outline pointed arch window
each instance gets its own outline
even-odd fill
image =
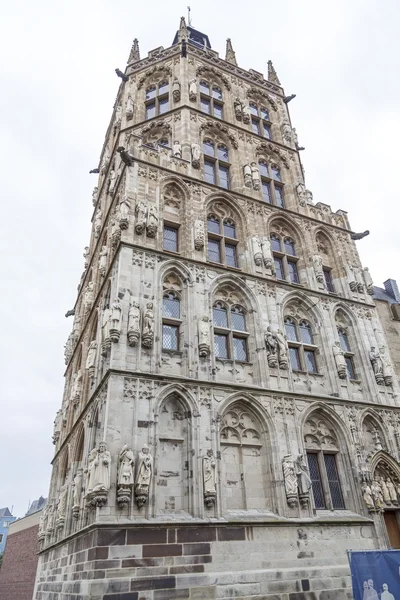
[[[283,185],[280,178],[280,172],[276,165],[270,165],[264,160],[259,160],[259,166],[261,182],[261,188],[263,199],[266,203],[278,205],[280,208],[284,208],[284,198]],[[277,177],[277,172],[279,175],[279,180]]]
[[[239,362],[248,362],[247,342],[248,334],[246,326],[245,310],[240,306],[235,306],[229,307],[220,302],[216,302],[213,308],[214,344],[214,350],[216,358],[225,359],[232,359]]]
[[[213,116],[219,119],[223,119],[223,97],[221,88],[219,86],[211,84],[207,81],[201,80],[199,85],[200,93],[200,110],[205,113]]]
[[[204,164],[204,173],[205,181],[212,184],[217,185],[225,189],[229,189],[229,168],[230,168],[228,148],[222,144],[217,144],[217,150],[215,150],[215,144],[211,140],[207,139],[203,141]]]
[[[250,103],[249,105],[251,116],[251,124],[252,130],[255,134],[263,137],[266,139],[272,139],[271,128],[271,123],[270,119],[269,112],[266,108],[262,107],[258,107],[255,103]]]
[[[237,245],[238,243],[235,223],[230,219],[221,219],[214,215],[209,215],[207,220],[208,240],[208,261],[219,263],[232,267],[238,268],[237,251]]]
[[[163,298],[162,313],[162,350],[177,351],[179,350],[179,344],[181,320],[181,306],[180,299],[176,293],[172,291],[164,292]]]
[[[158,115],[161,115],[169,110],[169,83],[166,81],[162,81],[156,85],[152,85],[146,89],[145,104],[146,120],[150,119]]]
[[[281,280],[286,280],[298,284],[300,283],[297,266],[298,258],[296,255],[295,243],[292,238],[288,237],[281,238],[281,237],[274,233],[270,237],[272,254],[273,254],[276,277]]]
[[[290,317],[286,317],[284,323],[289,350],[289,354],[292,370],[297,371],[305,371],[309,373],[317,373],[318,371],[316,358],[317,348],[315,344],[311,326],[309,322],[305,320],[298,321]]]

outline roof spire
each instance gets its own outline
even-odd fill
[[[135,38],[133,42],[132,46],[128,60],[128,64],[132,62],[136,62],[140,60],[140,56],[139,45],[138,40]]]
[[[181,17],[180,22],[180,24],[178,34],[178,40],[181,41],[184,39],[187,39],[188,35],[187,28],[186,24],[185,17]]]
[[[237,66],[237,62],[236,60],[235,53],[232,46],[231,40],[229,37],[226,42],[226,55],[225,60],[228,62]]]
[[[268,81],[272,83],[280,86],[281,85],[278,77],[272,62],[270,59],[268,62]]]

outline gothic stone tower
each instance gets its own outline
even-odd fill
[[[350,586],[346,549],[368,549],[399,544],[400,466],[399,383],[392,369],[390,354],[373,300],[370,273],[362,268],[347,215],[313,199],[305,185],[296,133],[290,122],[287,97],[270,62],[266,81],[261,73],[239,68],[229,39],[225,61],[211,48],[208,37],[186,25],[183,18],[171,48],[157,48],[142,60],[135,40],[125,72],[117,70],[121,83],[99,163],[98,184],[93,193],[93,228],[75,308],[73,329],[66,346],[66,385],[61,409],[57,414],[54,431],[55,452],[48,507],[40,525],[40,559],[36,599],[139,600],[238,598],[312,599],[345,598]]]

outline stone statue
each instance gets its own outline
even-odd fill
[[[47,511],[46,532],[46,536],[50,536],[49,537],[53,534],[54,530],[54,524],[55,514],[54,505],[53,503],[48,505],[45,507],[49,510]]]
[[[197,97],[197,81],[196,79],[192,79],[189,83],[189,100],[192,101],[196,101]]]
[[[299,143],[298,136],[296,129],[297,128],[292,128],[292,132],[294,144],[296,148],[296,149],[300,149]]]
[[[200,145],[194,142],[191,146],[192,162],[192,166],[196,169],[200,168],[201,150]]]
[[[142,201],[138,201],[135,208],[136,219],[135,230],[137,234],[142,234],[144,230],[146,225],[147,209],[146,204]]]
[[[256,162],[252,162],[251,165],[251,172],[253,187],[255,190],[259,190],[260,188],[261,183],[259,170]]]
[[[178,158],[182,158],[182,152],[181,145],[179,141],[175,141],[173,145],[173,156]]]
[[[386,483],[383,477],[380,477],[379,481],[382,492],[382,494],[384,501],[386,504],[390,504],[390,496],[389,491],[387,487]]]
[[[99,237],[101,231],[102,221],[102,212],[99,208],[95,216],[94,225],[94,235],[96,239]]]
[[[96,186],[95,186],[92,193],[92,205],[95,206],[97,202],[98,187]]]
[[[317,281],[322,284],[326,283],[325,282],[325,279],[323,269],[323,261],[322,257],[318,254],[314,254],[312,259]]]
[[[119,203],[118,207],[118,211],[119,225],[121,230],[125,230],[128,229],[129,219],[130,206],[130,202],[127,196],[123,195]]]
[[[143,321],[142,342],[142,346],[146,348],[151,348],[153,344],[154,334],[154,318],[153,303],[149,302],[146,306],[146,310],[144,312]]]
[[[154,238],[156,234],[158,227],[158,211],[157,207],[153,204],[152,204],[148,206],[147,226],[146,230],[147,232],[147,236],[151,238]]]
[[[378,385],[384,385],[384,373],[383,375],[384,367],[383,362],[380,353],[374,348],[376,347],[371,347],[369,355],[370,360],[374,373],[376,381]]]
[[[380,354],[382,359],[383,365],[383,371],[384,381],[386,386],[392,386],[393,382],[394,370],[389,357],[386,353],[386,349],[383,345],[380,348]]]
[[[297,477],[295,472],[294,463],[291,455],[286,455],[283,459],[282,466],[284,478],[286,496],[288,505],[292,508],[296,507],[298,504],[298,484]]]
[[[201,250],[204,248],[205,240],[205,232],[204,221],[200,219],[196,219],[195,223],[194,224],[194,245],[196,250]]]
[[[84,295],[84,313],[87,314],[91,311],[93,305],[94,297],[94,284],[91,280],[91,282],[89,282],[86,288]]]
[[[127,334],[128,338],[128,344],[131,346],[135,346],[138,342],[140,338],[140,310],[139,305],[136,301],[132,301],[128,314],[128,330]]]
[[[88,372],[90,378],[93,378],[95,373],[95,368],[97,349],[97,342],[95,341],[91,341],[89,347],[86,362],[86,368]]]
[[[64,347],[64,359],[65,365],[67,365],[72,355],[73,349],[73,333],[71,332],[68,337],[66,343]]]
[[[106,172],[110,159],[110,152],[108,146],[106,146],[103,156],[100,170],[102,175]]]
[[[296,187],[296,192],[298,197],[299,203],[302,206],[306,206],[307,202],[307,191],[305,186],[303,182],[299,182]]]
[[[101,355],[105,357],[107,354],[108,350],[111,346],[110,327],[110,320],[111,312],[109,307],[105,307],[102,312],[101,321]]]
[[[53,434],[52,441],[54,445],[56,445],[60,437],[62,421],[62,416],[63,414],[61,409],[57,411],[53,427]]]
[[[375,508],[374,501],[372,495],[372,491],[368,483],[364,482],[362,485],[363,498],[365,502],[367,507],[369,510],[373,510]]]
[[[267,359],[269,367],[274,368],[278,366],[278,343],[276,337],[276,335],[273,330],[271,326],[268,326],[267,331],[265,335],[265,340],[267,351]]]
[[[47,514],[48,508],[46,505],[43,510],[42,510],[39,518],[38,531],[38,541],[40,542],[44,540],[46,532],[47,518]]]
[[[73,481],[73,506],[72,510],[73,516],[76,520],[78,518],[80,509],[80,505],[82,489],[83,471],[81,468],[78,468]]]
[[[250,188],[252,185],[252,170],[250,164],[246,163],[243,168],[244,174],[244,180],[245,186]]]
[[[102,277],[104,277],[106,272],[107,260],[108,250],[107,245],[103,245],[99,254],[99,272]]]
[[[338,341],[333,344],[333,353],[339,378],[346,379],[347,373],[347,369],[346,362],[343,351]]]
[[[117,297],[112,304],[111,308],[110,331],[110,335],[111,341],[116,343],[119,341],[121,329],[121,324],[122,308],[121,303],[119,298]]]
[[[81,369],[79,369],[74,378],[73,383],[71,387],[71,392],[70,399],[72,403],[72,404],[75,408],[79,403],[81,397],[82,387],[82,373]]]
[[[394,485],[390,478],[388,477],[386,481],[386,487],[387,487],[391,503],[394,504],[398,504],[398,500],[396,490]]]
[[[210,320],[208,316],[203,316],[199,321],[198,325],[199,343],[199,357],[206,357],[210,355]]]
[[[177,77],[175,77],[173,82],[172,89],[172,93],[174,101],[175,102],[176,102],[180,101],[181,95],[181,85]]]
[[[354,268],[348,263],[345,264],[345,265],[347,280],[350,288],[352,292],[357,292],[357,284],[354,272]]]
[[[131,95],[129,93],[126,103],[126,116],[127,120],[131,120],[133,117],[134,107],[134,103]]]
[[[304,507],[308,504],[309,500],[309,494],[312,484],[309,474],[307,464],[306,466],[304,455],[300,454],[296,461],[296,471],[298,486],[299,496],[301,505]]]
[[[119,105],[116,107],[114,123],[114,128],[119,128],[121,124],[122,120],[122,107],[123,106]]]
[[[384,498],[383,500],[382,490],[377,480],[375,478],[372,482],[371,487],[372,496],[374,503],[375,507],[380,508],[382,508],[384,504]]]
[[[282,132],[283,139],[289,144],[292,142],[292,130],[289,121],[286,117],[284,117],[281,128]]]
[[[269,238],[264,236],[261,240],[262,248],[263,260],[265,268],[271,270],[272,274],[274,271],[274,263],[271,250],[271,243]]]
[[[115,188],[116,180],[117,176],[116,171],[112,168],[110,172],[109,182],[108,189],[108,193],[111,194],[112,194]]]
[[[364,286],[364,280],[361,271],[362,270],[358,267],[354,267],[354,273],[357,285],[357,289],[358,293],[363,294],[365,293]]]
[[[242,118],[244,123],[246,124],[250,123],[251,115],[251,111],[249,106],[244,104],[242,107]]]
[[[235,115],[237,120],[241,121],[242,119],[242,103],[238,97],[236,97],[234,101],[234,109]]]
[[[275,335],[278,345],[279,368],[286,370],[288,367],[288,347],[286,337],[280,329],[278,329]]]
[[[126,443],[121,450],[119,456],[117,483],[117,501],[120,506],[126,505],[130,503],[132,489],[134,482],[134,465],[135,467],[134,455],[131,449],[130,449]]]
[[[89,479],[87,487],[86,497],[90,499],[90,504],[93,506],[104,506],[107,501],[107,495],[110,488],[110,475],[111,455],[105,442],[100,442],[98,449],[92,450],[89,456],[89,462],[88,469]]]
[[[373,281],[369,271],[368,267],[365,267],[363,271],[363,275],[365,284],[366,286],[367,294],[372,295],[374,294],[373,285]]]
[[[89,263],[90,251],[88,246],[87,245],[84,249],[83,258],[84,256],[84,269],[86,269],[87,268]]]
[[[263,255],[262,254],[262,247],[260,239],[258,236],[254,236],[250,239],[252,240],[252,245],[254,261],[257,266],[262,266]]]
[[[213,449],[208,449],[205,457],[203,457],[203,474],[204,496],[204,502],[207,508],[212,508],[215,504],[217,492],[216,491],[216,464],[213,453]]]
[[[61,488],[58,500],[57,507],[57,517],[56,521],[57,527],[61,527],[64,525],[66,513],[66,508],[68,488],[65,484]]]
[[[110,234],[112,250],[113,248],[114,250],[121,238],[121,230],[114,215],[110,220],[111,226],[111,236]]]
[[[138,507],[140,508],[146,503],[148,499],[153,467],[153,459],[149,451],[149,448],[145,445],[139,453],[137,464],[137,470],[135,482],[135,497]]]

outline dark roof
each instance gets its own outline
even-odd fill
[[[41,496],[39,499],[33,501],[29,507],[29,508],[25,516],[27,516],[34,513],[39,511],[40,510],[45,506],[47,502],[47,498],[45,498]]]
[[[7,517],[11,517],[13,516],[9,510],[8,507],[5,507],[0,509],[0,518]]]
[[[378,286],[373,286],[374,293],[373,295],[373,299],[375,300],[379,300],[384,301],[390,304],[396,304],[398,303],[395,298],[394,298],[389,294],[387,292],[384,288],[376,287]]]
[[[205,44],[207,48],[211,49],[211,45],[209,39],[207,35],[197,30],[190,26],[187,26],[188,36],[188,42],[193,44],[203,49]],[[173,41],[173,45],[178,44],[178,37],[179,31],[177,31]]]

